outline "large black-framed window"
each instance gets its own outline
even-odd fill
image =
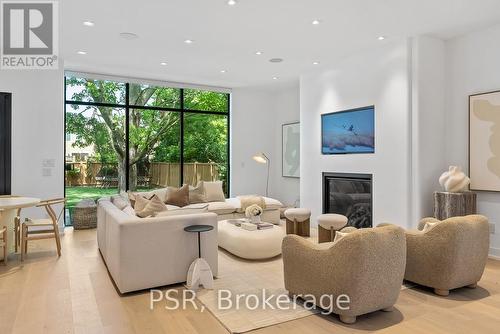
[[[103,189],[107,187],[115,187],[120,190],[136,190],[167,186],[193,185],[201,180],[208,181],[219,180],[223,181],[225,194],[229,197],[230,149],[230,93],[188,88],[178,88],[144,83],[98,80],[66,75],[65,80],[65,136],[66,186],[93,186]]]

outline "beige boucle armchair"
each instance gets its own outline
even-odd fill
[[[447,296],[450,290],[466,286],[475,288],[483,273],[488,256],[489,246],[489,226],[487,217],[479,215],[469,215],[471,216],[449,218],[441,222],[433,218],[425,218],[419,223],[418,231],[406,231],[407,245],[407,259],[405,279],[418,284],[434,288],[434,292],[439,295]],[[440,222],[425,232],[422,231],[427,222]]]
[[[339,314],[341,321],[345,323],[354,323],[357,316],[379,310],[390,311],[398,298],[403,280],[406,257],[406,247],[404,230],[393,225],[369,229],[355,230],[334,243],[315,244],[294,235],[290,235],[284,238],[282,248],[283,255],[285,287],[291,296],[301,296],[312,295],[317,302],[324,295],[336,297],[344,294],[350,297],[349,309],[345,311],[345,305],[333,305],[328,311]]]

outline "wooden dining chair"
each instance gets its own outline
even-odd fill
[[[7,228],[8,227],[4,226],[0,228],[0,247],[4,248],[3,249],[3,261],[6,266],[7,263],[7,241],[8,243],[7,236]]]
[[[61,246],[59,233],[58,222],[64,211],[64,205],[59,215],[57,216],[52,206],[58,204],[63,204],[67,201],[64,197],[55,199],[43,200],[36,207],[44,207],[49,217],[44,219],[31,219],[27,218],[21,225],[21,261],[23,261],[27,251],[28,241],[35,240],[55,238],[58,256],[61,256]]]

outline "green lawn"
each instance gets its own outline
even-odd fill
[[[67,202],[66,207],[71,208],[75,207],[77,203],[83,199],[92,199],[96,200],[102,197],[113,195],[118,193],[118,188],[105,188],[89,187],[79,186],[77,187],[66,187],[66,194]]]

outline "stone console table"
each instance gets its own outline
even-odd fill
[[[455,193],[447,192],[434,192],[434,217],[440,220],[443,220],[452,217],[459,216],[463,216],[472,214],[476,214],[476,200],[477,194],[473,192],[468,191],[468,192]]]

